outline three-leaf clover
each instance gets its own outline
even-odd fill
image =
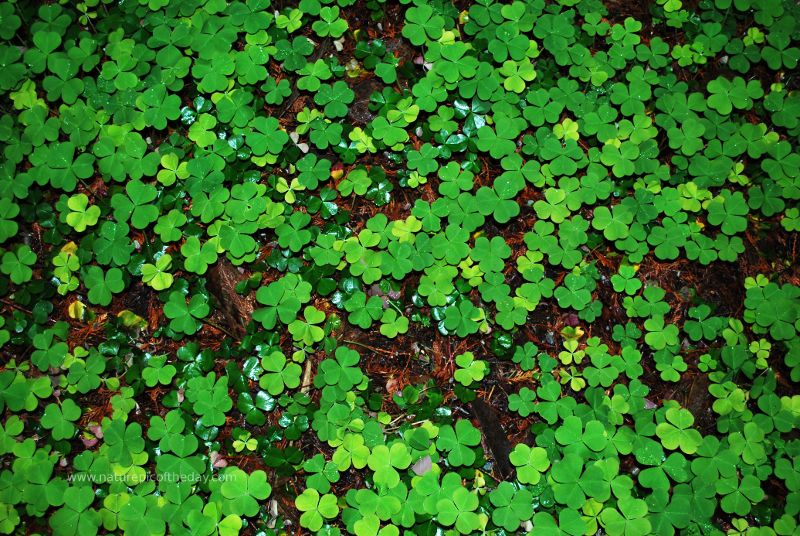
[[[116,418],[112,419],[104,418],[102,424],[104,441],[109,448],[109,458],[123,466],[127,466],[131,464],[133,460],[133,455],[142,452],[145,446],[141,425],[137,423],[126,424],[121,418]]]
[[[347,22],[339,17],[340,11],[339,7],[335,6],[326,6],[321,8],[319,13],[320,19],[312,24],[312,28],[316,34],[322,37],[330,36],[334,38],[338,38],[342,36],[348,28]]]
[[[291,322],[288,327],[291,334],[296,342],[301,342],[306,346],[312,346],[313,344],[322,340],[324,336],[324,331],[318,324],[322,324],[326,316],[324,312],[319,310],[313,306],[307,306],[304,310],[304,320],[297,319]]]
[[[264,357],[261,361],[261,366],[265,370],[259,381],[259,385],[273,396],[278,395],[287,388],[292,389],[299,386],[302,369],[297,363],[288,362],[283,352],[275,351]]]
[[[228,377],[224,376],[215,382],[215,372],[210,372],[205,376],[200,376],[190,379],[187,385],[186,398],[193,403],[193,408],[196,413],[201,416],[201,423],[205,426],[222,426],[226,420],[225,414],[232,408],[233,403],[228,393]]]
[[[485,377],[489,370],[489,368],[485,361],[476,359],[473,353],[468,351],[456,356],[455,360],[457,368],[454,374],[455,380],[465,386],[469,386],[474,383],[479,382]]]
[[[271,487],[267,480],[267,474],[262,470],[257,470],[249,474],[237,467],[226,470],[219,491],[224,498],[222,505],[223,514],[232,515],[240,515],[250,517],[255,516],[260,509],[259,501],[263,501],[271,494]]]
[[[98,529],[101,525],[101,516],[96,510],[89,508],[95,500],[95,495],[91,486],[72,486],[63,491],[63,506],[56,511],[50,519],[49,523],[55,534],[59,536],[78,536],[86,534],[96,534]]]
[[[469,491],[465,488],[460,486],[450,495],[439,499],[436,505],[436,518],[438,522],[445,526],[455,526],[456,530],[462,534],[469,534],[479,528],[480,520],[477,513],[474,511],[478,508],[479,502],[477,494]]]
[[[321,529],[325,519],[334,519],[339,513],[339,509],[336,496],[332,494],[328,494],[320,495],[316,489],[312,488],[306,488],[295,500],[295,505],[302,513],[300,517],[300,525],[312,532],[316,532]]]
[[[171,266],[172,262],[172,257],[168,254],[164,254],[157,258],[155,264],[146,263],[142,265],[141,271],[142,275],[142,281],[158,291],[167,289],[172,285],[174,278],[172,274],[167,271]]]
[[[422,45],[428,40],[437,40],[442,34],[445,22],[442,16],[434,13],[433,8],[427,4],[422,4],[409,8],[406,12],[405,17],[406,21],[402,30],[402,35],[408,39],[413,45],[418,46]]]
[[[333,85],[327,84],[321,86],[319,90],[315,95],[314,102],[324,107],[324,112],[328,118],[337,118],[346,116],[348,112],[348,105],[354,101],[355,94],[344,81],[336,81]]]
[[[123,277],[123,272],[118,268],[111,268],[105,272],[99,267],[95,266],[89,266],[86,270],[83,280],[88,289],[88,297],[90,302],[98,305],[106,306],[110,304],[113,294],[119,293],[124,289],[125,285]]]
[[[137,180],[131,180],[125,187],[126,194],[118,193],[111,198],[111,205],[114,210],[114,217],[119,222],[126,222],[130,221],[132,226],[137,229],[143,229],[159,218],[159,210],[157,206],[151,203],[156,199],[158,193],[155,187]]]
[[[605,508],[600,515],[600,520],[607,534],[611,536],[633,536],[651,534],[651,523],[647,517],[648,513],[647,503],[643,500],[628,496],[622,498],[617,501],[617,508]]]
[[[686,454],[692,454],[696,452],[702,442],[702,436],[698,431],[691,428],[694,423],[694,417],[687,409],[673,407],[668,409],[665,415],[667,422],[660,423],[656,428],[656,432],[664,447],[673,451],[678,448]]]
[[[40,423],[47,429],[50,429],[54,440],[70,439],[74,434],[76,429],[73,422],[79,419],[81,414],[81,408],[71,399],[65,399],[60,405],[52,403],[46,406],[42,415]]]
[[[168,301],[164,306],[164,313],[170,320],[170,329],[189,335],[195,334],[202,325],[201,319],[206,317],[210,311],[207,299],[202,294],[198,294],[191,297],[188,303],[183,293],[176,291],[170,293]]]
[[[454,466],[471,466],[475,461],[476,457],[474,447],[480,444],[480,432],[467,420],[461,419],[453,426],[448,425],[441,428],[436,443],[437,448],[447,453],[448,463]]]
[[[534,485],[538,483],[542,475],[551,464],[546,451],[540,447],[530,447],[522,443],[518,443],[509,455],[510,462],[516,467],[517,473],[517,480],[521,483]]]
[[[30,267],[34,265],[37,259],[36,255],[28,245],[23,244],[14,251],[8,251],[4,253],[0,262],[0,271],[9,276],[12,282],[16,284],[21,284],[30,280],[33,275],[33,271]]]
[[[94,226],[98,221],[101,211],[97,205],[88,206],[88,197],[84,194],[80,193],[72,196],[67,200],[67,205],[70,210],[66,217],[66,222],[74,229],[78,232],[82,232],[88,227]]]

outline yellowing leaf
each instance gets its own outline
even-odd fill
[[[75,300],[69,305],[68,310],[68,314],[70,318],[77,320],[83,320],[85,316],[86,309],[85,304],[77,300]]]
[[[131,311],[126,309],[119,312],[117,316],[122,322],[125,327],[143,329],[147,327],[147,322],[140,316]]]

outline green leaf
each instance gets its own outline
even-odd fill
[[[240,515],[250,517],[255,516],[259,510],[259,502],[264,500],[271,494],[271,487],[267,480],[267,475],[263,470],[257,470],[249,474],[235,467],[226,470],[220,489],[221,494],[224,498],[222,505],[222,513],[228,515]]]
[[[67,205],[71,212],[66,216],[66,220],[69,225],[78,232],[83,232],[88,227],[94,226],[98,221],[101,211],[99,207],[95,205],[88,207],[88,197],[84,194],[78,194],[71,196],[68,200]]]
[[[81,414],[81,408],[71,399],[67,399],[62,402],[60,406],[55,404],[48,404],[45,408],[41,418],[41,424],[46,428],[51,430],[51,434],[54,440],[71,439],[76,430],[73,422],[79,419]]]
[[[300,524],[304,527],[313,532],[319,531],[325,519],[333,519],[338,515],[339,511],[335,495],[329,494],[320,495],[314,488],[306,488],[295,500],[295,506],[303,513],[300,517]]]
[[[686,454],[691,454],[695,453],[702,442],[702,437],[699,432],[691,428],[694,422],[694,418],[688,410],[681,408],[669,408],[666,413],[666,418],[668,422],[661,423],[656,427],[656,432],[665,448],[672,450],[679,448]]]
[[[164,306],[164,313],[170,320],[170,329],[190,335],[194,334],[202,325],[200,319],[204,318],[210,313],[210,308],[205,297],[199,294],[191,297],[188,303],[182,293],[176,291],[170,293],[168,302]]]
[[[9,276],[13,283],[20,285],[30,280],[33,275],[33,271],[30,267],[34,265],[37,259],[36,255],[28,245],[21,245],[14,251],[8,251],[4,253],[0,262],[0,271]]]
[[[534,485],[538,483],[541,478],[543,472],[550,467],[550,462],[546,451],[540,447],[530,447],[521,443],[516,445],[508,458],[517,469],[517,479],[520,483]]]

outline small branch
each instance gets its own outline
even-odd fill
[[[342,340],[342,343],[355,345],[375,352],[393,356],[397,354],[390,351],[377,348],[361,343],[357,341],[349,340]]]
[[[211,321],[203,319],[202,321],[203,323],[220,331],[227,335],[231,338],[238,342],[240,339],[235,335],[231,332],[222,326]]]
[[[79,178],[79,182],[91,193],[93,198],[98,199],[98,197],[96,193],[90,185],[83,179]]]
[[[306,361],[301,386],[301,391],[303,394],[307,394],[312,384],[312,361],[310,356],[306,356]]]
[[[4,298],[0,298],[0,302],[1,302],[5,305],[11,307],[29,315],[33,315],[32,311],[15,303]]]

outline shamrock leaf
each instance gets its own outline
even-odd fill
[[[125,287],[122,270],[113,267],[104,273],[102,269],[96,266],[89,266],[86,270],[83,280],[85,285],[89,289],[88,294],[89,302],[105,306],[110,304],[113,294],[119,294]]]
[[[321,8],[319,13],[320,19],[312,24],[312,28],[316,34],[322,37],[330,36],[334,38],[338,38],[342,36],[348,28],[347,22],[339,17],[340,11],[338,7],[334,6],[326,6]]]
[[[228,377],[225,376],[216,381],[214,372],[210,372],[205,376],[191,378],[187,384],[186,397],[193,405],[194,413],[200,415],[202,426],[221,426],[226,422],[225,414],[233,407],[233,403],[228,393]]]
[[[686,409],[673,407],[667,410],[666,415],[667,422],[661,423],[656,427],[656,432],[665,448],[672,450],[679,449],[687,454],[694,454],[702,442],[702,437],[699,432],[691,428],[694,423],[694,418],[690,412]]]
[[[303,513],[300,517],[300,524],[311,532],[315,532],[319,531],[323,524],[325,519],[333,519],[338,515],[339,509],[335,495],[331,494],[320,495],[316,489],[312,488],[306,488],[295,500],[295,506]]]
[[[46,406],[41,418],[41,423],[44,428],[50,429],[53,438],[55,441],[72,438],[76,430],[73,422],[79,419],[81,414],[81,408],[71,399],[66,399],[59,405],[51,403]]]
[[[56,511],[50,519],[49,523],[55,534],[59,536],[77,536],[87,534],[96,534],[101,524],[101,515],[90,507],[96,499],[91,486],[72,486],[63,491],[63,506]]]
[[[408,39],[413,45],[418,46],[422,45],[428,40],[434,41],[441,37],[445,22],[443,17],[437,14],[435,15],[432,7],[427,4],[421,4],[408,9],[405,14],[405,23],[402,30],[402,35]]]
[[[300,383],[300,377],[302,373],[302,368],[297,363],[288,363],[284,354],[276,351],[263,358],[261,364],[264,372],[259,381],[259,385],[273,396],[280,394],[285,388],[292,389],[298,387]]]
[[[170,293],[168,301],[164,306],[164,313],[170,320],[169,326],[172,330],[190,335],[194,334],[202,325],[201,319],[206,317],[210,313],[210,308],[205,297],[199,294],[191,297],[188,303],[183,293],[175,291]]]
[[[37,259],[36,255],[28,245],[21,245],[14,251],[8,251],[4,253],[0,262],[0,271],[9,276],[12,282],[19,285],[29,281],[33,275],[33,271],[30,267],[34,265]]]
[[[141,426],[137,423],[126,424],[121,418],[116,418],[112,419],[104,418],[102,424],[104,442],[109,448],[109,459],[123,466],[129,466],[133,461],[133,455],[140,453],[144,450],[145,445]]]
[[[97,205],[88,206],[88,197],[82,193],[71,196],[67,201],[67,205],[70,210],[66,217],[66,222],[74,229],[78,232],[82,232],[88,227],[94,226],[98,221],[101,211]]]
[[[222,513],[228,515],[240,515],[248,517],[256,516],[259,510],[259,502],[264,500],[271,494],[271,487],[267,480],[267,474],[260,469],[248,474],[235,466],[226,470],[219,490],[224,499],[222,506]]]
[[[157,198],[157,191],[155,187],[151,185],[143,183],[137,180],[134,180],[127,183],[125,190],[127,195],[119,193],[114,195],[111,200],[111,205],[114,209],[114,217],[119,222],[126,222],[130,221],[134,228],[143,229],[158,218],[159,212],[157,205],[150,204]]]
[[[521,483],[534,485],[538,483],[541,478],[541,474],[551,465],[546,452],[542,447],[530,447],[520,443],[515,446],[513,450],[509,455],[509,460],[517,469],[517,479]]]
[[[172,261],[172,256],[165,254],[159,257],[154,264],[147,263],[143,264],[141,269],[142,275],[142,281],[158,291],[167,289],[172,285],[174,278],[167,270],[171,267]]]
[[[474,447],[480,444],[480,432],[467,420],[458,420],[454,426],[447,425],[441,428],[436,444],[437,448],[447,453],[448,463],[454,466],[470,466],[475,462],[476,458]]]
[[[649,534],[651,531],[651,524],[647,517],[648,513],[647,503],[643,500],[628,496],[621,499],[617,502],[617,508],[604,509],[600,516],[600,520],[607,533],[612,536],[624,536],[644,534]]]
[[[293,337],[296,342],[301,342],[306,346],[312,346],[313,344],[322,340],[324,336],[324,332],[322,328],[317,325],[325,321],[325,313],[317,309],[313,306],[307,306],[304,310],[304,320],[296,319],[289,324],[288,328]]]
[[[324,111],[326,116],[331,119],[346,116],[348,111],[348,104],[353,102],[355,95],[345,82],[337,81],[333,85],[326,84],[322,85],[314,97],[314,102],[324,107]]]

